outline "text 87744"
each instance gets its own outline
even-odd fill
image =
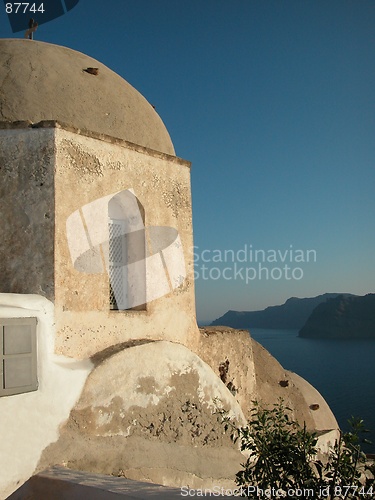
[[[28,12],[32,13],[41,12],[39,13],[43,13],[45,12],[44,5],[43,3],[38,4],[34,3],[30,3],[8,2],[5,6],[6,13],[9,14],[16,13],[14,14],[20,13],[24,14]]]

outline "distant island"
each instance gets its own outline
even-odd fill
[[[283,305],[271,306],[259,311],[228,311],[221,317],[212,322],[210,326],[227,326],[235,328],[251,328],[278,329],[302,329],[315,308],[319,305],[325,303],[330,299],[334,299],[338,297],[350,297],[351,294],[327,293],[311,298],[302,298],[290,297]]]
[[[345,339],[349,338],[362,339],[375,338],[375,294],[368,294],[364,296],[354,296],[340,295],[325,302],[320,304],[315,308],[306,322],[299,332],[299,337]]]

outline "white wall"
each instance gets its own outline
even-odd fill
[[[77,361],[73,359],[54,354],[54,341],[55,337],[54,320],[54,306],[49,300],[38,295],[2,294],[0,296],[0,318],[37,317],[37,330],[38,379],[39,385],[38,391],[17,395],[0,397],[0,433],[1,437],[0,466],[0,498],[5,498],[31,476],[45,447],[58,439],[59,426],[68,418],[70,411],[79,397],[87,377],[93,366],[90,360]]]

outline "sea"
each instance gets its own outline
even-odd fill
[[[362,445],[363,450],[367,453],[375,453],[375,340],[341,340],[304,338],[298,337],[298,330],[277,330],[249,328],[252,338],[265,347],[279,362],[285,369],[295,372],[304,378],[316,388],[328,403],[336,418],[340,427],[344,431],[349,430],[347,420],[353,416],[363,419],[366,428],[371,431],[364,437],[372,441],[371,445]]]

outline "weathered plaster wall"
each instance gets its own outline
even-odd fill
[[[0,167],[3,175],[0,181],[2,222],[0,244],[1,291],[16,293],[37,293],[55,301],[55,310],[57,326],[56,351],[72,357],[85,358],[111,346],[133,339],[166,339],[194,346],[198,337],[195,316],[192,247],[192,231],[190,177],[190,164],[184,160],[102,135],[80,131],[52,122],[45,122],[29,128],[26,124],[4,124],[0,134]],[[101,198],[131,189],[145,210],[145,234],[149,249],[146,266],[149,300],[144,311],[130,311],[122,312],[109,310],[109,282],[107,270],[100,272],[83,272],[74,268],[68,243],[67,220],[71,215]],[[150,244],[160,226],[175,233],[178,237],[166,249],[153,251]],[[100,261],[108,250],[103,243],[98,253]],[[152,288],[161,291],[156,299],[150,292]],[[98,224],[93,218],[90,231]],[[181,262],[184,270],[179,274]]]
[[[244,458],[230,438],[229,433],[224,434],[223,425],[215,412],[218,407],[226,408],[241,426],[246,423],[241,408],[233,396],[207,364],[184,346],[164,341],[157,341],[127,348],[102,361],[90,375],[80,398],[62,431],[58,441],[45,450],[37,470],[41,470],[55,463],[63,463],[72,468],[125,476],[129,478],[147,480],[166,485],[212,486],[217,485],[233,487],[235,474]]]
[[[275,358],[261,345],[251,338],[249,332],[237,330],[227,327],[205,327],[200,329],[201,335],[199,346],[197,353],[209,365],[231,391],[240,404],[247,419],[251,416],[252,401],[255,400],[271,406],[279,399],[283,399],[286,405],[292,409],[294,418],[303,426],[304,422],[309,430],[327,431],[338,428],[337,422],[330,408],[318,391],[301,377],[283,368]]]
[[[200,329],[200,341],[196,352],[213,370],[232,393],[240,404],[246,418],[249,419],[251,415],[251,402],[257,398],[256,388],[255,365],[256,360],[254,359],[252,345],[248,331],[244,330],[237,330],[227,327],[204,327]]]
[[[174,157],[132,146],[124,142],[85,136],[59,128],[56,132],[56,230],[55,253],[55,309],[57,328],[56,351],[70,356],[84,358],[109,347],[133,339],[164,339],[186,344],[193,343],[198,335],[195,317],[192,248],[192,225],[189,163]],[[145,311],[109,311],[109,281],[106,269],[96,273],[82,272],[74,268],[70,252],[66,226],[69,216],[78,210],[95,202],[99,199],[129,189],[133,190],[145,212],[146,241],[150,238],[151,228],[163,226],[172,228],[178,232],[186,269],[186,276],[174,290],[168,285],[165,295],[147,303]],[[95,216],[91,221],[87,218],[85,231],[97,230],[98,220]],[[155,279],[148,259],[146,264],[148,281]],[[97,246],[97,255],[104,256],[106,249],[105,244]],[[153,287],[161,287],[162,283],[157,279]],[[160,261],[161,267],[166,258],[164,254]],[[84,230],[77,226],[77,239],[79,230]]]
[[[1,215],[0,234],[0,293],[35,293],[53,300],[54,294],[53,270],[54,248],[54,133],[52,129],[45,130],[28,128],[18,129],[4,129],[0,129],[0,211]]]
[[[65,357],[54,355],[54,315],[53,304],[45,298],[35,295],[0,294],[0,318],[36,317],[37,321],[38,391],[0,398],[0,427],[1,431],[0,476],[0,498],[5,498],[21,484],[31,476],[45,447],[57,440],[59,433],[59,427],[68,417],[70,412],[81,392],[87,377],[94,365],[89,361],[75,361]]]
[[[45,450],[35,472],[42,470],[54,463],[63,463],[70,468],[116,475],[172,486],[184,486],[209,488],[214,486],[233,487],[235,475],[244,459],[230,440],[215,412],[217,405],[229,410],[242,426],[250,416],[253,398],[271,407],[281,397],[293,411],[293,417],[311,430],[321,431],[317,448],[326,453],[337,437],[337,422],[321,395],[305,381],[296,375],[283,369],[274,358],[250,338],[247,332],[223,328],[202,328],[202,337],[198,356],[183,346],[165,341],[147,341],[138,345],[131,345],[116,353],[95,358],[97,365],[88,378],[82,394],[61,431],[59,439]]]

